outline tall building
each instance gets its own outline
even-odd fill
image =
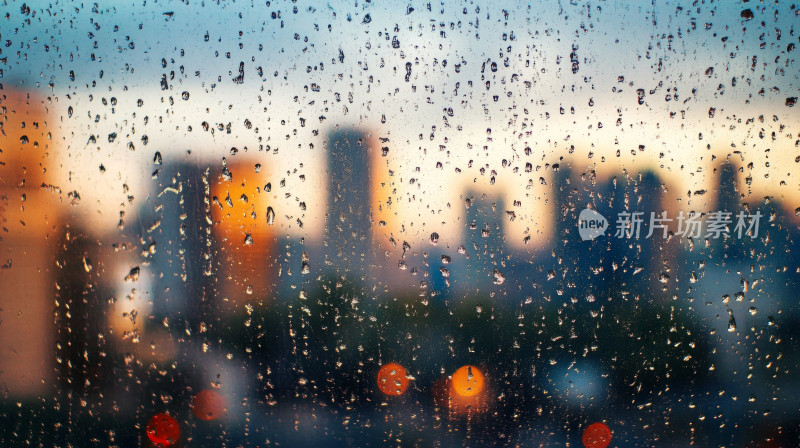
[[[468,192],[463,199],[466,209],[465,230],[464,228],[466,259],[465,266],[467,283],[474,292],[481,294],[491,288],[496,289],[505,283],[507,274],[506,266],[507,248],[505,237],[504,203],[501,196],[490,195],[474,192]]]
[[[644,279],[655,287],[661,281],[666,281],[666,277],[661,276],[664,272],[664,265],[672,258],[672,254],[663,251],[666,240],[663,236],[663,230],[655,227],[649,238],[651,216],[661,217],[663,193],[660,180],[656,173],[647,171],[635,175],[612,179],[603,189],[606,200],[602,201],[610,208],[600,210],[609,221],[609,228],[606,233],[609,244],[604,266],[604,271],[609,274],[614,289],[619,286],[629,288],[633,285],[644,286]],[[639,214],[641,221],[637,235],[635,222],[636,216],[630,216],[632,230],[628,239],[628,232],[621,233],[623,239],[618,236],[620,220],[620,213]]]
[[[737,183],[737,169],[735,165],[727,161],[714,169],[716,185],[714,185],[716,192],[716,206],[714,211],[725,211],[733,213],[741,208],[741,201]]]
[[[105,387],[111,387],[112,370],[116,360],[108,356],[107,321],[108,303],[113,294],[107,283],[106,267],[109,257],[101,252],[102,245],[83,226],[77,224],[66,224],[58,236],[58,245],[53,264],[58,266],[54,292],[56,341],[55,346],[56,370],[58,374],[55,394],[67,413],[79,407],[81,401],[95,402],[102,395]],[[126,307],[128,319],[136,312],[136,307]],[[127,305],[125,298],[115,301],[122,306]]]
[[[211,180],[211,216],[213,223],[214,246],[217,250],[217,265],[216,272],[218,293],[226,301],[235,305],[247,302],[248,298],[262,299],[274,291],[276,248],[275,214],[268,170],[249,159],[227,164],[224,172]],[[300,260],[294,270],[300,272],[303,268]]]
[[[728,227],[730,235],[725,235],[711,241],[712,249],[722,257],[720,261],[725,263],[734,262],[740,262],[749,259],[748,250],[753,244],[749,237],[741,239],[734,236],[738,213],[744,211],[737,183],[737,167],[732,163],[727,161],[714,169],[714,189],[716,193],[716,201],[712,210],[706,210],[702,212],[717,212],[730,213],[731,223]],[[766,224],[766,218],[761,222]],[[753,205],[762,205],[757,203]]]
[[[57,183],[53,176],[55,163],[50,157],[54,150],[48,125],[47,107],[42,99],[25,93],[2,89],[0,93],[0,222],[0,325],[0,389],[13,397],[30,397],[47,391],[52,385],[55,363],[55,330],[53,324],[53,309],[57,266],[55,262],[57,240],[62,228],[63,211],[59,207],[59,195],[53,191],[52,185]],[[59,312],[64,311],[63,304],[59,304]]]
[[[328,154],[328,209],[325,233],[325,269],[360,283],[370,282],[372,261],[372,227],[373,223],[371,195],[371,160],[378,149],[369,144],[368,136],[357,130],[339,130],[330,133],[327,146]]]
[[[205,316],[212,316],[216,312],[214,266],[214,252],[210,214],[211,206],[210,184],[211,174],[209,168],[187,163],[166,163],[160,170],[151,195],[139,215],[140,233],[145,250],[154,249],[149,259],[149,271],[153,278],[152,288],[153,314],[160,323],[165,317],[171,322],[170,327],[177,331],[189,330],[196,333]],[[132,273],[138,278],[139,270]]]
[[[666,263],[670,263],[675,253],[665,250],[665,240],[660,229],[654,229],[654,233],[648,238],[651,213],[662,213],[662,195],[661,181],[654,173],[646,172],[634,176],[615,177],[605,182],[597,182],[592,178],[572,176],[569,170],[561,170],[554,176],[556,225],[556,233],[553,244],[554,257],[550,264],[547,284],[570,294],[581,301],[585,296],[604,297],[610,294],[617,294],[619,290],[651,284],[660,285],[667,277],[660,275],[666,272]],[[593,209],[607,220],[608,226],[603,236],[584,242],[577,231],[580,212],[587,208]],[[638,237],[633,224],[631,238],[625,232],[618,238],[618,224],[626,215],[620,217],[620,213],[637,215],[642,222],[638,225]],[[587,275],[591,282],[585,282]]]

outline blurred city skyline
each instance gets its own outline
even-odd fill
[[[0,17],[0,416],[0,444],[162,446],[152,422],[172,422],[171,446],[356,444],[582,446],[586,429],[600,423],[614,446],[798,446],[800,419],[794,397],[800,390],[796,291],[800,286],[800,136],[798,132],[797,5],[782,3],[563,1],[543,5],[489,1],[384,3],[368,0],[301,3],[265,2],[12,3]],[[727,236],[692,238],[651,228],[650,216],[666,212],[676,233],[678,213],[700,213],[704,231],[716,211],[732,213]],[[604,235],[588,241],[579,231],[580,213],[588,208],[609,221]],[[639,238],[616,238],[618,215],[641,212],[643,220]],[[760,214],[758,235],[736,235],[736,214]]]

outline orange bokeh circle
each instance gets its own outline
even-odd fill
[[[455,392],[459,395],[465,397],[470,397],[478,394],[484,389],[484,375],[477,367],[470,365],[465,365],[458,369],[452,376],[452,385]]]
[[[382,366],[381,367],[378,373],[377,378],[378,387],[384,394],[392,396],[400,396],[405,392],[409,385],[409,381],[406,370],[403,366],[397,363],[389,363]]]
[[[192,410],[195,417],[201,420],[210,421],[219,418],[225,411],[225,399],[221,394],[213,390],[206,389],[201,391],[195,395],[193,399]]]
[[[582,442],[586,448],[605,448],[610,444],[612,436],[611,432],[608,426],[602,423],[598,422],[590,425],[584,430],[582,437]]]

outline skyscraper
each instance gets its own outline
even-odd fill
[[[747,237],[743,239],[734,237],[737,220],[737,214],[745,210],[742,204],[742,199],[737,184],[737,167],[729,160],[714,169],[714,183],[713,187],[716,193],[716,204],[711,211],[726,213],[730,213],[729,218],[731,222],[728,226],[729,233],[711,241],[712,248],[721,258],[720,262],[739,262],[749,259],[748,249],[753,246],[751,238]],[[757,207],[762,204],[756,202],[752,204]]]
[[[507,257],[507,248],[505,243],[504,204],[501,197],[472,192],[468,192],[464,198],[466,210],[466,214],[464,234],[465,238],[467,284],[476,292],[483,292],[493,285],[502,285],[505,281],[505,257]]]
[[[217,288],[219,294],[231,304],[243,304],[247,297],[262,299],[269,293],[273,292],[273,283],[275,279],[273,273],[276,256],[275,231],[275,213],[269,191],[269,173],[251,160],[245,160],[227,164],[225,174],[217,176],[211,181],[211,215],[213,223],[214,246],[218,251]],[[302,270],[298,263],[297,270]]]
[[[48,187],[55,183],[52,168],[57,164],[48,157],[53,151],[49,134],[47,109],[42,99],[25,93],[0,89],[0,219],[2,226],[0,233],[0,353],[0,387],[13,397],[26,397],[44,392],[51,384],[55,355],[55,330],[52,323],[56,273],[55,255],[58,236],[63,230],[63,210],[58,207],[59,195]]]
[[[344,276],[359,282],[368,282],[372,258],[372,213],[370,189],[371,185],[371,158],[377,149],[370,146],[364,133],[357,130],[335,130],[330,133],[327,146],[328,158],[329,199],[325,233],[325,256],[326,270],[332,270],[339,276]]]
[[[210,170],[193,164],[179,162],[166,164],[159,171],[158,177],[154,184],[154,193],[144,205],[139,217],[142,240],[147,248],[155,246],[155,251],[150,257],[150,270],[154,276],[153,313],[159,321],[166,317],[172,322],[170,326],[183,332],[184,327],[196,332],[204,316],[213,315],[216,308],[214,297],[214,269],[212,229],[210,222]]]

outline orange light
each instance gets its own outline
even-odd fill
[[[373,230],[376,243],[381,245],[386,249],[391,250],[391,244],[390,239],[392,235],[403,231],[402,226],[398,219],[397,209],[392,207],[393,201],[397,201],[392,171],[393,158],[386,153],[384,155],[382,144],[374,133],[368,140],[370,158],[371,182],[370,194],[371,210],[374,222],[378,224]]]
[[[235,304],[245,303],[247,295],[255,294],[257,298],[264,298],[270,293],[272,281],[271,268],[275,261],[275,229],[271,224],[270,213],[274,213],[269,204],[274,197],[266,186],[270,181],[267,168],[256,170],[254,162],[245,160],[227,165],[233,180],[221,177],[211,185],[213,230],[220,260],[219,289],[226,298]]]
[[[611,432],[608,426],[602,423],[598,422],[590,425],[584,430],[582,437],[582,442],[586,448],[605,448],[610,444],[612,436]]]
[[[490,387],[484,378],[484,386],[480,392],[474,395],[469,396],[465,396],[457,392],[454,386],[453,376],[450,377],[444,376],[435,381],[432,388],[433,399],[436,406],[446,409],[449,417],[454,418],[464,416],[476,417],[487,412],[490,407]],[[478,370],[473,366],[469,366],[473,369]]]
[[[409,385],[409,381],[406,370],[402,365],[395,363],[390,363],[382,366],[379,371],[377,377],[378,388],[385,394],[391,396],[399,396],[406,392]]]
[[[62,207],[68,203],[66,190],[62,194],[54,184],[59,184],[60,165],[55,156],[63,149],[56,135],[50,135],[61,126],[48,126],[49,122],[58,123],[57,113],[51,116],[47,101],[36,94],[18,91],[7,86],[0,89],[0,222],[0,301],[5,317],[0,325],[0,364],[0,382],[3,386],[5,396],[32,398],[47,393],[55,368],[56,329],[53,325],[53,311],[58,310],[59,316],[66,313],[64,300],[53,309],[54,285],[61,270],[55,270],[52,266],[60,246],[58,239],[64,232],[65,213]]]
[[[220,417],[226,410],[225,400],[223,396],[214,390],[202,390],[194,396],[192,410],[195,417],[201,420],[208,421],[214,420]]]
[[[458,395],[465,397],[471,397],[480,393],[484,387],[484,376],[478,368],[469,364],[458,369],[452,376],[452,384],[453,388]]]

